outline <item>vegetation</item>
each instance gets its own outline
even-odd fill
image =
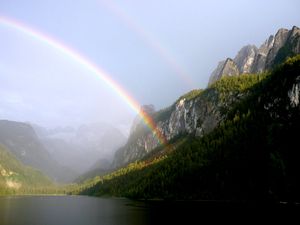
[[[196,89],[187,93],[182,96],[173,104],[171,106],[160,110],[153,115],[153,119],[156,123],[160,121],[164,121],[169,118],[170,118],[172,112],[175,108],[175,106],[180,100],[184,99],[188,101],[192,100],[199,96],[204,91],[201,89]]]
[[[170,119],[171,114],[175,107],[175,104],[171,105],[171,106],[160,110],[153,115],[153,119],[157,124],[160,121],[164,121],[168,119],[169,117]]]
[[[249,75],[234,77],[227,77],[217,82],[201,95],[211,94],[208,90],[218,90],[219,101],[223,99],[221,93],[227,93],[228,88],[235,95],[247,92],[247,97],[234,106],[226,115],[225,119],[215,130],[201,138],[189,136],[177,140],[176,149],[163,160],[146,165],[144,161],[136,163],[123,170],[107,176],[107,180],[101,177],[97,183],[81,191],[80,194],[121,196],[145,199],[153,198],[168,199],[224,199],[254,201],[271,200],[300,201],[300,177],[299,173],[300,169],[299,159],[300,153],[297,148],[291,147],[298,145],[297,140],[300,117],[299,105],[292,104],[289,94],[294,84],[299,83],[300,65],[300,55],[289,60],[283,65],[270,74],[262,74],[257,76]]]
[[[203,91],[202,89],[195,89],[185,94],[179,98],[176,102],[178,102],[183,99],[187,100],[188,101],[189,101],[199,96]]]
[[[48,177],[44,176],[41,172],[30,167],[26,166],[16,159],[12,154],[7,151],[4,147],[0,146],[0,195],[6,194],[10,194],[31,193],[40,192],[44,193],[49,192],[52,187],[53,189],[53,184]]]
[[[216,101],[225,105],[231,104],[230,110],[224,114],[224,119],[218,127],[210,133],[200,138],[192,135],[182,134],[173,139],[168,146],[161,146],[154,150],[141,160],[130,164],[111,173],[95,177],[80,184],[72,184],[65,186],[56,186],[40,172],[22,164],[4,148],[0,146],[0,194],[81,194],[101,196],[105,195],[143,199],[190,199],[262,201],[300,201],[300,175],[300,166],[299,162],[300,154],[297,148],[298,129],[300,125],[300,105],[297,101],[298,91],[295,85],[299,86],[300,66],[300,55],[288,60],[281,66],[271,73],[255,75],[245,75],[234,77],[226,77],[217,82],[204,91],[192,92],[186,96],[190,99],[200,96],[204,98],[214,96]],[[228,102],[233,95],[236,99],[244,95],[238,103]]]

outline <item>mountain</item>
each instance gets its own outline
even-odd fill
[[[99,169],[108,169],[109,167],[107,161],[111,162],[113,156],[116,150],[125,144],[125,137],[120,130],[109,124],[97,122],[99,123],[94,123],[83,125],[77,128],[65,127],[59,127],[52,129],[47,129],[37,125],[33,126],[45,148],[54,159],[62,165],[70,168],[80,174],[84,174],[91,170]]]
[[[143,199],[198,199],[252,202],[261,205],[267,202],[278,202],[282,201],[291,203],[300,202],[300,185],[300,170],[298,144],[298,132],[300,124],[300,55],[298,55],[277,68],[271,73],[225,77],[217,81],[205,90],[191,92],[177,100],[175,104],[163,111],[154,113],[153,117],[165,134],[170,134],[169,130],[163,130],[163,124],[168,123],[170,125],[171,118],[176,115],[181,115],[174,120],[174,133],[184,131],[180,136],[174,136],[168,145],[158,147],[149,153],[145,153],[142,159],[126,166],[108,175],[100,177],[96,183],[90,184],[81,190],[80,194],[122,196]],[[210,129],[200,129],[204,122],[192,122],[201,118],[197,113],[206,112],[217,124]],[[210,110],[197,111],[197,105],[200,101],[204,102],[202,108],[210,104]],[[144,140],[142,136],[135,134],[134,140]],[[127,150],[129,150],[133,143],[127,143]],[[149,138],[146,131],[144,137]]]
[[[209,82],[212,83],[218,80],[225,74],[228,76],[235,76],[240,74],[239,69],[236,64],[232,59],[228,58],[226,60],[219,62],[219,63],[216,69],[213,71]]]
[[[152,117],[158,128],[166,138],[169,141],[178,136],[188,134],[193,134],[200,137],[210,132],[219,125],[226,113],[235,103],[240,101],[250,94],[249,88],[261,80],[259,76],[250,76],[246,78],[238,78],[232,81],[230,85],[226,86],[215,85],[204,90],[194,90],[182,96],[171,106],[151,114]],[[131,162],[141,159],[155,148],[159,146],[159,142],[150,129],[141,120],[138,124],[133,124],[133,129],[126,145],[121,148],[117,151],[112,165],[116,168],[123,166]],[[248,82],[240,82],[244,79]]]
[[[124,135],[120,131],[120,130],[109,124],[105,123],[91,123],[93,124],[83,125],[78,128],[76,135],[76,144],[82,148],[84,148],[99,152],[101,152],[102,157],[110,158],[114,155],[114,151],[124,144],[126,139]]]
[[[210,85],[224,76],[231,76],[238,75],[246,73],[260,73],[264,71],[268,70],[279,64],[283,62],[289,57],[294,56],[300,53],[300,29],[295,26],[291,30],[283,29],[279,29],[275,36],[271,35],[258,49],[255,45],[248,45],[243,47],[237,54],[234,59],[227,58],[226,60],[219,62],[217,67],[212,73],[209,80],[209,85]]]
[[[60,182],[67,182],[73,179],[76,175],[70,170],[58,164],[50,155],[45,148],[36,134],[34,130],[30,125],[26,123],[4,120],[0,120],[0,143],[8,150],[19,160],[26,165],[30,166],[34,168],[38,169],[51,178],[55,181]]]
[[[253,70],[253,63],[257,54],[258,50],[256,46],[254,45],[249,45],[245,46],[241,49],[233,60],[236,65],[238,69],[239,73],[243,74],[247,73],[251,73]],[[226,74],[224,71],[223,74]]]
[[[30,189],[44,187],[48,187],[53,185],[49,178],[44,175],[39,171],[28,166],[26,166],[18,160],[17,160],[15,156],[2,146],[0,146],[0,195],[4,194],[23,193]]]

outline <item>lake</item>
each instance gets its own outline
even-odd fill
[[[195,221],[204,221],[208,219],[210,222],[218,220],[223,220],[231,221],[238,218],[242,215],[246,218],[251,218],[264,216],[267,218],[277,216],[276,212],[287,211],[281,207],[250,207],[241,203],[217,202],[173,202],[153,201],[149,202],[137,201],[133,201],[126,199],[102,198],[79,196],[15,196],[13,197],[0,197],[0,224],[3,225],[96,225],[131,225],[168,224],[172,221],[178,223],[191,224]],[[272,213],[268,214],[270,208]]]
[[[4,197],[0,198],[0,224],[3,225],[82,225],[115,225],[120,224],[129,225],[139,225],[148,224],[147,211],[141,204],[141,206],[135,202],[126,199],[100,198],[80,196],[20,196],[15,197]]]

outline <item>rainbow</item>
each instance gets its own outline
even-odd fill
[[[158,54],[169,66],[175,73],[184,83],[188,85],[189,88],[195,88],[195,83],[189,75],[183,68],[170,53],[167,49],[162,46],[155,38],[134,20],[123,10],[113,1],[107,0],[101,0],[100,2],[102,3],[124,23],[133,31],[140,36],[140,38]]]
[[[111,78],[109,74],[73,49],[59,41],[48,35],[42,33],[20,22],[10,18],[0,16],[0,25],[4,26],[22,33],[30,37],[31,38],[41,42],[46,45],[58,51],[76,62],[103,81],[122,99],[126,102],[128,106],[136,112],[150,129],[157,138],[160,144],[167,145],[167,141],[163,133],[159,130],[157,126],[153,120],[145,111],[141,110],[140,104],[123,88],[115,81]]]

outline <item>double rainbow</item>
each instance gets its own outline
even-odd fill
[[[20,32],[33,39],[39,41],[48,46],[56,50],[62,54],[68,57],[74,61],[79,64],[92,74],[96,76],[106,83],[117,95],[127,103],[127,105],[135,111],[152,131],[157,138],[161,145],[167,145],[167,140],[163,134],[158,128],[153,120],[145,111],[141,110],[140,104],[123,88],[115,81],[111,78],[109,74],[94,64],[87,58],[82,55],[75,50],[57,40],[50,36],[42,33],[20,22],[10,18],[0,16],[0,25],[14,30]]]
[[[101,0],[100,2],[104,5],[118,18],[135,33],[140,37],[143,42],[156,52],[159,57],[173,70],[174,74],[178,76],[189,88],[195,88],[195,83],[189,74],[185,70],[177,61],[171,53],[156,39],[135,20],[130,17],[128,13],[121,8],[116,2],[109,0]]]

